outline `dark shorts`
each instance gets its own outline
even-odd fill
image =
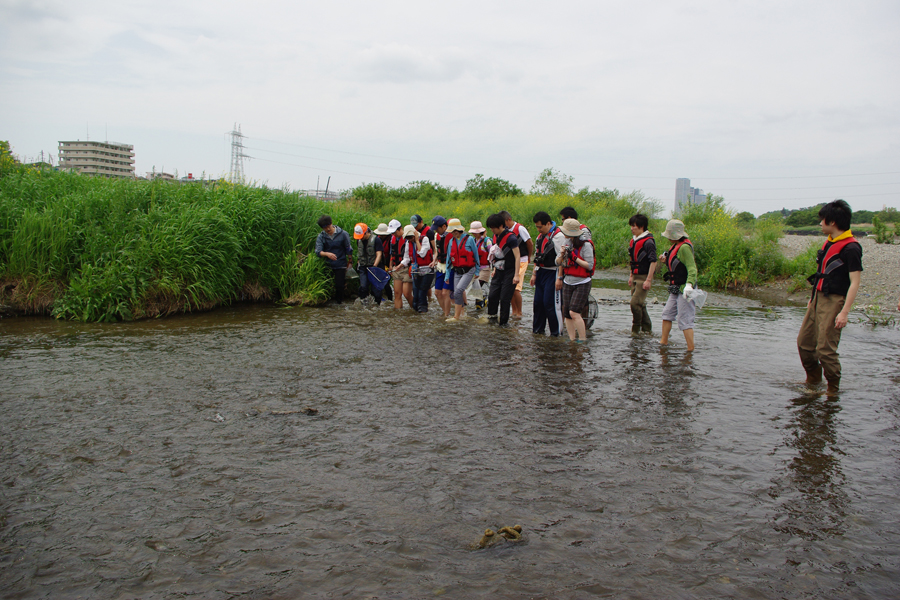
[[[435,282],[434,286],[435,290],[447,290],[452,293],[454,289],[453,273],[448,269],[447,273],[436,272]]]

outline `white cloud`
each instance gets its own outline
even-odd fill
[[[182,162],[190,170],[216,172],[228,167],[221,135],[238,120],[250,137],[458,164],[538,171],[546,166],[580,174],[671,176],[760,176],[893,170],[900,159],[895,141],[900,133],[900,78],[896,78],[900,5],[886,0],[854,3],[768,0],[730,3],[696,1],[656,2],[571,1],[554,4],[533,1],[436,4],[397,0],[303,4],[285,1],[244,2],[50,2],[8,0],[0,5],[0,129],[21,152],[33,153],[102,123],[134,139],[139,169]],[[322,152],[320,161],[286,159],[292,166],[259,160],[247,166],[256,178],[305,188],[317,173],[335,172],[335,186],[351,187],[367,177],[405,177],[381,167],[399,162],[353,159],[364,166],[339,165]],[[585,178],[576,185],[657,187],[658,180]],[[473,169],[429,169],[451,173],[445,183],[462,185]],[[192,145],[183,135],[206,139],[210,147]],[[514,169],[496,175],[521,176]],[[521,175],[526,188],[533,176]],[[407,179],[429,178],[412,172]]]

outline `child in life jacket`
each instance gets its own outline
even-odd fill
[[[663,310],[662,336],[659,344],[667,345],[673,321],[677,321],[679,328],[684,334],[688,352],[694,350],[694,334],[695,306],[693,301],[685,298],[684,292],[692,290],[697,281],[698,274],[692,244],[688,238],[683,222],[673,219],[668,222],[665,230],[661,235],[671,242],[671,247],[662,255],[661,260],[668,270],[663,279],[669,284],[669,297]]]
[[[807,376],[806,383],[810,386],[817,386],[822,382],[823,374],[828,383],[828,392],[837,392],[841,376],[841,367],[837,350],[843,328],[847,325],[848,316],[859,289],[862,267],[862,249],[850,230],[852,211],[845,200],[837,200],[823,206],[818,213],[822,233],[828,236],[817,256],[817,271],[809,279],[813,289],[797,340],[799,355]]]

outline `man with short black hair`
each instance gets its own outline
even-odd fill
[[[491,283],[488,300],[488,319],[497,319],[499,310],[499,326],[506,326],[509,319],[512,298],[516,285],[519,281],[519,266],[520,260],[519,241],[515,234],[507,229],[503,217],[499,214],[491,214],[485,222],[494,235],[490,258],[495,268],[495,272]]]
[[[520,319],[522,315],[523,302],[521,293],[529,262],[534,252],[534,245],[530,235],[526,227],[514,221],[510,213],[504,210],[498,213],[504,221],[505,227],[515,234],[519,241],[519,247],[520,261],[518,267],[518,282],[515,289],[511,305],[513,318]]]
[[[649,219],[644,215],[639,213],[632,216],[629,221],[633,238],[629,243],[630,273],[628,284],[631,291],[630,307],[633,315],[632,334],[636,335],[642,332],[648,333],[652,332],[652,322],[647,311],[646,304],[647,294],[651,287],[653,278],[657,265],[657,254],[654,236],[648,231]]]
[[[334,284],[334,290],[332,298],[338,305],[342,302],[346,279],[346,273],[351,263],[352,257],[352,248],[349,235],[339,227],[334,225],[329,215],[322,215],[316,222],[322,230],[316,238],[315,254],[324,260],[331,270]]]
[[[799,354],[807,376],[806,382],[810,387],[821,384],[823,376],[827,381],[829,393],[839,390],[841,367],[837,350],[843,328],[847,325],[849,313],[859,290],[862,267],[862,249],[850,230],[852,214],[850,206],[842,199],[823,205],[818,214],[822,233],[828,236],[817,256],[817,271],[809,279],[813,289],[797,340]]]
[[[563,247],[566,243],[565,237],[547,212],[541,211],[534,215],[533,220],[539,232],[535,246],[534,266],[530,284],[535,287],[533,310],[533,334],[544,334],[547,325],[549,324],[550,335],[556,337],[560,335],[560,324],[563,320],[560,303],[560,294],[556,287],[556,282],[560,269],[556,263],[556,257],[563,252]]]

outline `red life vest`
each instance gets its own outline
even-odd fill
[[[581,278],[591,277],[593,276],[596,264],[596,255],[593,256],[593,263],[590,270],[586,269],[575,262],[576,257],[577,258],[584,260],[579,249],[573,246],[570,252],[570,258],[569,263],[564,269],[565,275]],[[594,246],[592,241],[586,241],[586,243],[590,243],[593,250]]]
[[[515,221],[512,232],[516,234],[520,241],[519,245],[521,257],[527,256],[527,241],[523,240],[523,239],[519,232],[523,226]],[[527,233],[527,227],[526,230]]]
[[[551,268],[555,267],[556,252],[555,247],[552,242],[553,237],[559,232],[559,228],[554,225],[546,235],[542,234],[537,237],[536,245],[535,264],[540,267]],[[548,246],[550,251],[548,254]]]
[[[404,238],[392,235],[389,242],[390,260],[390,265],[395,266],[401,262],[403,257],[401,251],[404,242]]]
[[[665,261],[669,273],[667,281],[672,285],[684,285],[687,281],[688,274],[687,267],[676,257],[682,245],[687,244],[693,252],[693,246],[690,240],[685,238],[665,253]]]
[[[645,256],[642,256],[643,247],[648,240],[654,240],[652,233],[637,240],[632,239],[629,244],[629,251],[632,274],[638,274],[641,262],[644,260]]]
[[[479,262],[482,268],[488,265],[488,251],[485,243],[487,238],[483,236],[483,237],[476,241],[476,246],[479,256]]]
[[[434,247],[437,251],[438,263],[446,263],[446,248],[445,244],[448,237],[451,237],[446,234],[442,235],[442,234],[436,232],[434,238]]]
[[[852,243],[858,243],[856,239],[852,236],[836,242],[830,242],[826,240],[820,253],[824,253],[819,263],[815,277],[817,281],[814,288],[819,291],[825,291],[825,285],[830,276],[836,269],[844,264],[842,260],[838,257],[843,248]]]
[[[494,244],[494,245],[498,246],[503,251],[505,244],[512,232],[506,229],[506,234],[498,241],[496,234],[492,239]]]
[[[475,255],[466,246],[466,241],[469,236],[464,234],[457,240],[454,236],[450,241],[450,254],[453,268],[470,268],[475,266]]]
[[[410,254],[411,259],[416,258],[416,249],[414,240],[401,239],[402,240],[398,247],[397,265],[401,264],[408,250]],[[412,273],[412,259],[408,266],[410,274]]]
[[[434,253],[434,249],[430,243],[429,245],[429,249],[425,257],[419,256],[417,252],[414,252],[418,266],[430,266],[433,261]],[[425,244],[424,240],[428,239],[428,233],[432,230],[426,224],[420,232],[420,240]]]

